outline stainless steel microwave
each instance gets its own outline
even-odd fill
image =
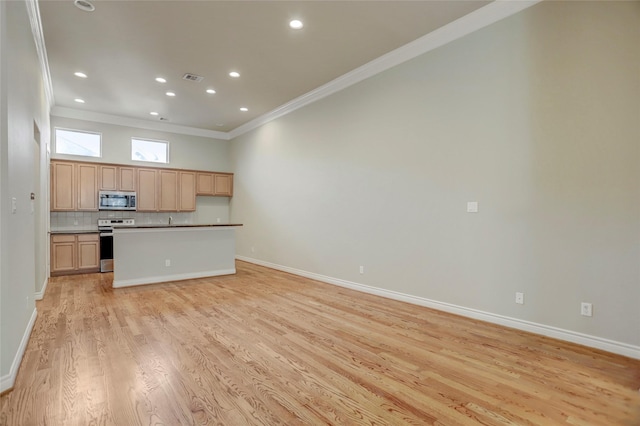
[[[136,192],[105,191],[99,191],[99,210],[121,210],[136,211]]]

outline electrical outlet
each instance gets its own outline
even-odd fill
[[[515,302],[518,304],[524,304],[524,293],[518,292],[516,293]]]
[[[360,266],[359,268],[359,272],[360,274],[364,274],[364,266]]]
[[[170,259],[166,259],[165,261],[165,265],[166,267],[170,267],[171,266],[171,262]]]
[[[581,315],[591,317],[592,315],[592,304],[590,303],[582,302],[581,305]]]

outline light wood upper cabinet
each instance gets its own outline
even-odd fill
[[[98,211],[98,167],[96,164],[84,163],[78,163],[59,161],[51,161],[51,211],[67,211],[71,210],[84,211]]]
[[[51,162],[51,211],[58,211],[75,210],[76,206],[75,187],[75,163],[61,162]]]
[[[61,160],[51,160],[51,211],[98,211],[98,194],[99,190],[110,191],[137,191],[137,210],[144,212],[163,212],[196,211],[196,195],[229,197],[233,195],[233,173],[202,172],[187,170],[122,166],[110,164],[81,162]]]
[[[114,191],[118,190],[117,173],[118,166],[105,165],[101,165],[99,168],[99,190],[107,190]]]
[[[159,211],[164,212],[195,211],[196,207],[195,199],[196,195],[196,173],[192,172],[171,170],[145,169],[138,169],[138,211]]]
[[[120,191],[136,191],[136,169],[132,167],[118,167],[118,187]]]
[[[178,194],[179,190],[178,183],[178,172],[173,170],[159,170],[159,211],[178,211]]]
[[[124,191],[136,191],[135,180],[135,168],[131,167],[123,167],[111,165],[99,165],[99,190]]]
[[[77,188],[77,193],[78,197],[77,202],[76,209],[80,211],[98,211],[98,166],[94,164],[83,164],[79,163],[76,164]]]
[[[150,169],[138,169],[138,211],[159,211],[164,212],[195,211],[196,207],[196,172],[185,172],[174,170]]]
[[[137,211],[158,211],[158,186],[157,182],[158,178],[158,171],[155,169],[137,168],[137,179],[138,183],[137,188]]]
[[[233,174],[217,174],[217,172],[214,176],[215,180],[215,194],[213,195],[220,196],[233,196]]]
[[[179,211],[196,211],[196,172],[180,172],[180,178]]]
[[[198,172],[196,177],[197,181],[196,185],[197,189],[196,194],[199,195],[208,195],[212,196],[215,195],[215,191],[214,174],[210,173]]]
[[[197,181],[196,185],[197,189],[196,195],[223,196],[232,196],[233,192],[233,174],[223,173],[214,173],[198,172],[196,177]]]
[[[78,273],[95,272],[100,270],[99,234],[95,233],[89,234],[60,234],[51,236],[51,275],[62,275]]]

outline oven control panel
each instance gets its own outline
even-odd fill
[[[124,226],[135,226],[135,219],[131,218],[115,218],[111,219],[98,219],[98,227],[103,227]]]

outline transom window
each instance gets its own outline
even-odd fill
[[[101,157],[101,133],[55,128],[55,154],[63,154],[93,157]]]
[[[131,159],[134,161],[139,161],[169,164],[169,143],[166,141],[132,138],[131,141]]]

